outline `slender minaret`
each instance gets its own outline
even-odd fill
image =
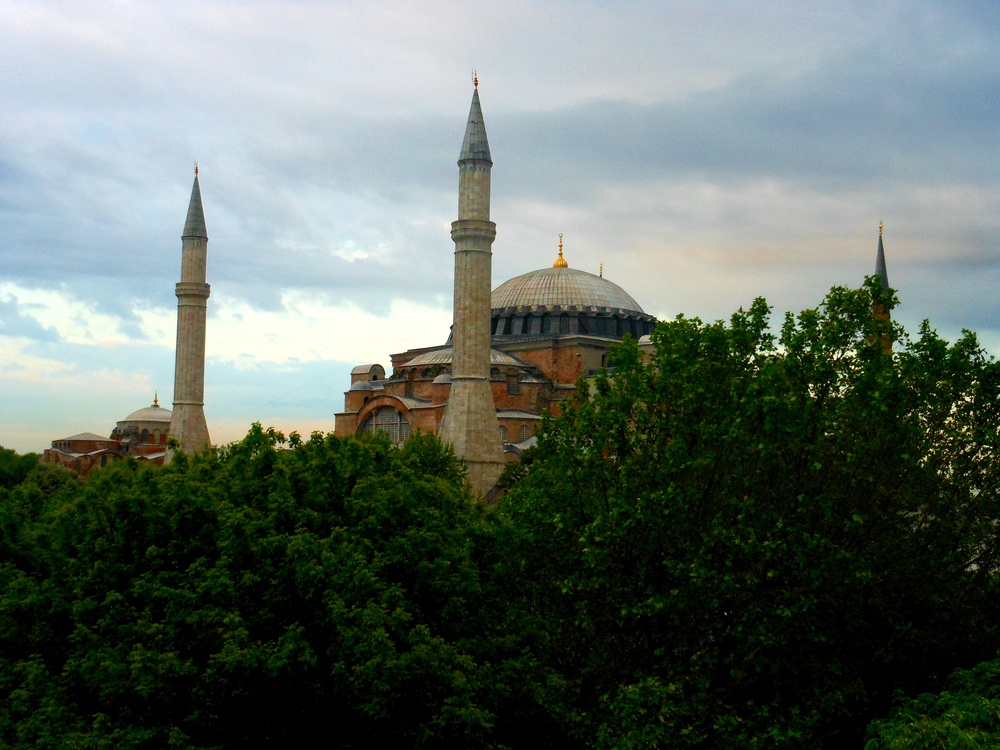
[[[889,285],[883,243],[883,224],[880,220],[879,229],[879,235],[876,259],[875,274],[880,279],[882,293],[887,294],[889,290]],[[876,317],[887,322],[890,318],[890,311],[879,301],[875,301],[873,311]],[[892,342],[891,337],[887,334],[881,335],[881,343],[883,354],[890,354],[892,350]]]
[[[882,235],[883,235],[883,224],[880,220],[879,229],[879,235],[875,271],[875,275],[880,277],[882,290],[887,293],[889,286],[885,258]]]
[[[182,256],[181,281],[175,287],[178,305],[173,411],[168,435],[178,440],[180,449],[189,454],[199,451],[211,443],[204,413],[204,382],[207,300],[210,294],[210,286],[206,282],[207,246],[208,240],[196,164],[194,181],[182,238]],[[170,459],[172,452],[168,450],[166,460]]]
[[[484,496],[494,487],[503,467],[503,455],[490,380],[490,315],[492,243],[495,237],[495,225],[490,219],[490,191],[492,162],[478,92],[478,80],[474,79],[474,92],[464,140],[458,164],[460,173],[458,219],[452,225],[452,238],[455,244],[452,382],[439,433],[441,440],[452,444],[457,455],[466,461],[470,481],[475,492]]]

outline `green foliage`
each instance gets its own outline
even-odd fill
[[[882,314],[893,303],[872,283],[863,290],[833,289],[820,308],[787,317],[775,335],[763,300],[714,325],[682,317],[658,327],[648,363],[630,338],[612,353],[613,376],[600,375],[558,419],[545,419],[538,444],[503,476],[507,492],[492,509],[472,501],[460,462],[433,437],[415,435],[400,450],[383,437],[284,436],[256,425],[241,443],[190,458],[180,451],[166,468],[119,461],[85,480],[54,466],[36,466],[13,489],[0,489],[0,748],[488,747],[577,748],[860,748],[869,724],[869,748],[987,747],[997,736],[998,663],[956,673],[946,686],[940,676],[996,656],[1000,642],[998,581],[1000,368],[969,334],[950,346],[925,325],[912,342]]]
[[[912,694],[937,687],[934,676],[995,654],[998,642],[997,539],[1000,366],[987,357],[971,333],[949,347],[925,325],[913,343],[872,310],[877,284],[858,291],[834,288],[820,308],[786,318],[777,337],[769,331],[769,310],[761,299],[724,325],[680,317],[655,331],[656,354],[645,365],[636,344],[627,341],[612,355],[613,377],[598,376],[591,398],[582,399],[546,428],[499,507],[507,540],[501,573],[513,593],[505,626],[521,634],[537,661],[536,688],[564,730],[589,747],[700,747],[731,748],[860,746],[867,722],[888,712],[895,690]],[[896,338],[896,353],[882,350],[887,336]]]
[[[0,561],[0,744],[17,748],[253,747],[335,740],[338,747],[480,745],[491,729],[489,666],[478,661],[477,607],[481,589],[471,549],[484,510],[470,499],[459,463],[436,439],[416,436],[401,451],[384,439],[342,440],[317,434],[282,451],[282,435],[256,425],[245,440],[219,452],[190,458],[180,453],[164,470],[125,461],[83,482],[68,482],[43,499],[22,487],[3,498],[3,544]]]
[[[952,750],[983,750],[1000,748],[1000,659],[978,665],[970,670],[958,670],[949,678],[946,691],[937,696],[924,694],[899,706],[888,720],[873,722],[869,729],[869,738],[864,750],[936,750],[943,747]]]
[[[35,453],[29,453],[22,455],[17,454],[14,450],[4,448],[0,445],[0,489],[10,489],[24,481],[28,474],[39,463],[39,455]]]

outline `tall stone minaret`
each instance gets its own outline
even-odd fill
[[[210,286],[206,282],[207,248],[208,239],[196,165],[194,181],[182,238],[182,255],[181,280],[175,287],[178,305],[173,411],[168,435],[178,440],[180,449],[189,454],[201,450],[210,443],[204,411],[204,382],[207,300],[210,294]],[[168,450],[166,460],[169,461],[172,452]]]
[[[880,278],[882,290],[887,292],[889,287],[883,242],[883,225],[880,220],[879,229],[879,237],[876,258],[875,275]]]
[[[455,256],[452,383],[439,434],[441,440],[452,444],[457,455],[466,461],[470,481],[475,492],[483,496],[494,487],[503,467],[503,455],[490,381],[490,315],[492,243],[495,237],[495,225],[490,219],[491,157],[478,92],[478,81],[474,80],[475,87],[463,145],[458,164],[460,173],[458,219],[452,225],[452,238],[455,243]]]
[[[883,241],[883,225],[880,220],[879,227],[879,236],[876,257],[875,274],[880,280],[881,288],[883,293],[888,293],[889,287]],[[890,311],[879,301],[875,301],[873,311],[877,318],[888,321],[890,317]],[[892,350],[892,340],[890,336],[885,334],[880,337],[883,354],[890,354]]]

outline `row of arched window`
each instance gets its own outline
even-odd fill
[[[520,442],[528,439],[531,435],[531,431],[529,425],[520,425],[518,429],[518,436],[517,441]],[[509,437],[509,431],[507,425],[499,425],[501,443],[506,444],[510,442]]]
[[[404,442],[411,434],[410,425],[403,413],[390,406],[385,406],[377,409],[365,419],[358,431],[364,434],[373,434],[377,432],[385,432],[393,442],[400,443]]]
[[[590,315],[571,315],[567,313],[559,314],[543,314],[499,316],[492,319],[493,336],[546,334],[557,333],[565,334],[574,333],[620,338],[629,333],[635,338],[652,333],[655,327],[655,321]]]

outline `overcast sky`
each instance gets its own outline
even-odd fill
[[[332,429],[354,363],[388,361],[391,352],[444,342],[450,325],[453,261],[449,229],[457,209],[457,161],[476,69],[493,158],[494,283],[551,264],[562,231],[569,265],[596,273],[599,264],[651,314],[717,319],[764,295],[776,314],[817,305],[832,284],[858,285],[873,270],[879,220],[883,220],[890,281],[903,302],[896,317],[912,330],[926,317],[948,339],[969,327],[993,353],[1000,353],[1000,2],[946,2],[422,2],[12,2],[0,1],[0,444],[26,452],[80,431],[109,434],[115,422],[154,399],[171,404],[180,236],[197,159],[210,241],[206,413],[214,442],[239,439],[253,420],[300,432]]]

